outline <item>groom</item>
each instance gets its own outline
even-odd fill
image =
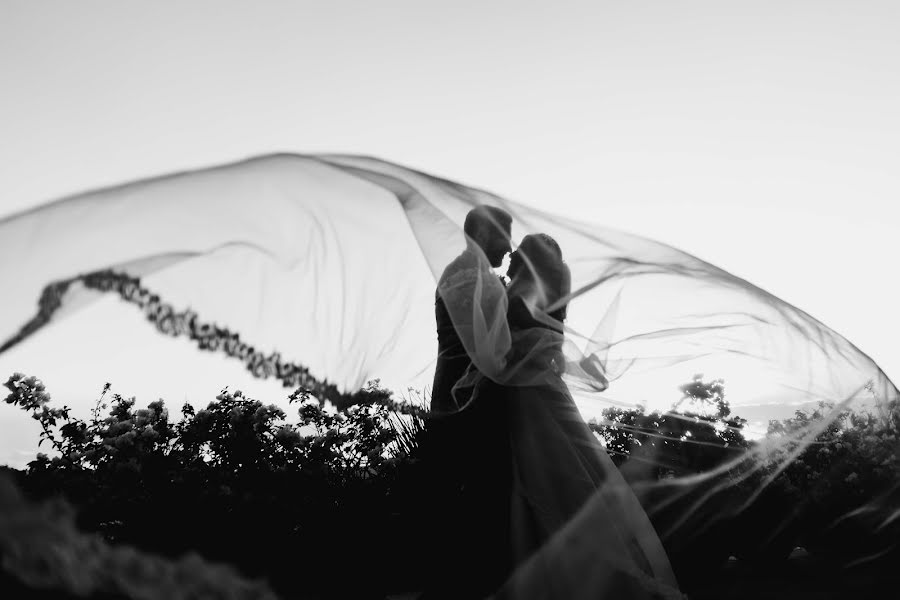
[[[451,315],[439,291],[442,284],[462,269],[476,267],[482,263],[476,255],[479,249],[483,252],[490,266],[494,268],[501,266],[504,256],[511,251],[511,217],[505,210],[492,206],[481,205],[473,209],[467,214],[463,228],[467,239],[467,248],[447,266],[442,275],[435,296],[435,309],[438,343],[438,356],[432,389],[431,410],[438,415],[455,412],[462,403],[455,401],[451,394],[452,387],[461,377],[471,362],[451,319]]]
[[[479,397],[461,411],[469,398],[452,396],[452,388],[472,364],[451,316],[455,312],[459,319],[466,313],[451,305],[450,310],[440,292],[442,285],[455,275],[461,275],[465,286],[464,269],[483,269],[487,277],[495,276],[478,254],[483,252],[491,268],[499,267],[511,247],[511,216],[499,207],[479,206],[468,212],[463,226],[468,246],[443,272],[434,298],[438,340],[438,354],[431,399],[432,416],[427,425],[430,441],[432,478],[430,512],[433,516],[435,543],[430,586],[422,598],[463,600],[467,598],[483,598],[498,588],[509,574],[511,555],[510,549],[509,510],[512,487],[505,404],[502,389],[488,379],[479,386]],[[466,301],[464,292],[461,298],[450,298],[451,302]]]

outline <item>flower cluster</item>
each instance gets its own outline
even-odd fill
[[[52,458],[41,452],[29,466],[33,470],[56,468],[103,469],[141,473],[148,464],[165,461],[225,468],[230,471],[249,470],[275,471],[311,469],[327,472],[338,479],[369,478],[380,468],[413,451],[422,425],[423,408],[397,401],[375,381],[354,394],[338,398],[337,409],[329,410],[325,402],[315,398],[310,390],[299,388],[289,396],[289,403],[299,403],[297,424],[286,423],[286,413],[277,406],[248,398],[240,391],[223,390],[206,408],[196,411],[188,403],[183,407],[181,422],[172,423],[163,400],[152,402],[145,408],[135,409],[135,399],[114,394],[108,405],[105,401],[111,385],[106,384],[88,422],[71,416],[69,407],[49,408],[50,396],[40,379],[16,373],[5,384],[11,392],[5,401],[30,412],[43,426],[42,438],[49,439],[57,455]],[[100,411],[109,408],[108,416],[100,419]]]
[[[51,398],[42,381],[33,376],[27,376],[18,372],[11,375],[4,385],[11,393],[3,400],[8,404],[19,407],[27,411],[31,411],[31,416],[41,424],[42,428],[39,445],[46,441],[50,442],[54,449],[64,454],[68,454],[69,447],[65,440],[71,437],[79,437],[81,429],[79,425],[73,424],[69,418],[70,410],[66,405],[60,408],[51,408],[48,404]],[[60,430],[64,439],[60,440],[54,434],[53,429],[61,419],[67,422]]]

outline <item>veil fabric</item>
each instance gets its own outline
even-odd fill
[[[685,381],[683,373],[705,372],[715,377],[752,379],[753,385],[730,393],[732,408],[765,404],[797,405],[814,400],[857,401],[895,399],[898,390],[872,361],[848,341],[802,311],[743,280],[674,248],[629,234],[551,214],[480,191],[369,157],[274,155],[216,168],[158,178],[66,198],[0,220],[1,269],[7,285],[0,323],[0,345],[14,339],[35,315],[39,297],[48,284],[107,269],[136,276],[175,306],[190,306],[201,316],[246,334],[258,347],[277,350],[345,389],[355,389],[374,376],[398,382],[425,381],[434,361],[433,292],[445,267],[467,247],[461,226],[467,211],[479,204],[499,205],[513,215],[513,239],[535,231],[550,234],[560,243],[573,276],[566,337],[582,357],[594,357],[616,389],[602,398],[588,390],[584,404],[610,402],[632,405],[652,401],[653,387],[668,390]],[[75,285],[68,290],[53,318],[61,318],[86,294]],[[488,296],[481,308],[489,331],[503,315]],[[479,336],[471,341],[486,348],[499,342]],[[497,291],[489,280],[479,289],[486,295]],[[679,364],[674,380],[667,378]]]
[[[164,300],[239,334],[257,349],[305,367],[315,377],[350,392],[376,376],[396,390],[429,382],[435,365],[434,290],[444,299],[473,367],[467,386],[483,376],[510,388],[542,387],[574,397],[582,420],[600,416],[603,408],[668,407],[694,372],[727,379],[732,412],[765,405],[801,407],[822,399],[840,408],[867,407],[877,415],[900,393],[879,367],[853,344],[799,309],[725,271],[669,246],[580,220],[552,214],[479,190],[371,157],[336,155],[273,155],[224,166],[148,180],[66,198],[0,220],[0,278],[6,283],[0,322],[0,362],[19,344],[40,342],[34,337],[102,295],[80,283],[101,270],[138,278]],[[547,233],[558,242],[572,274],[566,324],[511,334],[507,321],[508,299],[497,274],[461,231],[466,213],[481,203],[501,207],[513,216],[513,241],[529,233]],[[515,574],[509,585],[516,589],[552,570],[556,586],[572,572],[559,563],[613,559],[590,535],[613,510],[629,524],[630,537],[655,548],[659,541],[626,485],[606,485]],[[539,359],[549,347],[562,347],[566,369],[551,370]],[[464,263],[454,277],[442,278],[448,265],[462,256]],[[535,312],[535,318],[550,323],[555,304]],[[883,500],[868,507],[886,515],[897,509]],[[622,479],[609,462],[604,481]],[[80,351],[90,352],[90,340],[83,340]],[[37,303],[52,288],[51,301]]]

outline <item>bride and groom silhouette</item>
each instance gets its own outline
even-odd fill
[[[494,272],[511,249],[511,216],[498,207],[480,206],[469,212],[464,223],[467,248],[444,269],[435,294],[435,311],[439,347],[431,401],[432,416],[427,425],[431,437],[435,533],[439,538],[430,587],[421,598],[460,598],[615,597],[677,597],[677,585],[665,554],[645,514],[580,414],[562,377],[566,370],[563,334],[572,279],[559,245],[548,234],[527,234],[509,258],[508,285]]]
[[[458,387],[454,395],[454,386],[465,380],[466,371],[474,366],[458,330],[462,321],[468,321],[469,315],[454,319],[443,296],[451,295],[467,304],[471,300],[480,276],[493,283],[493,277],[487,267],[495,269],[500,267],[505,256],[511,252],[511,216],[500,208],[489,206],[479,206],[468,213],[464,226],[468,248],[447,266],[442,275],[435,296],[435,309],[438,339],[438,355],[432,392],[431,411],[440,414],[452,413],[462,408],[465,395]],[[557,303],[570,292],[570,277],[568,268],[563,261],[561,249],[553,238],[545,234],[532,234],[525,237],[516,251],[511,253],[507,272],[508,286],[500,275],[496,278],[506,290],[509,314],[506,321],[513,317],[513,324],[531,324],[529,317],[535,312],[543,312],[551,303]],[[564,303],[547,315],[561,326],[566,314],[566,307]]]

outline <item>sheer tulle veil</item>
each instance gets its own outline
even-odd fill
[[[529,233],[546,233],[558,242],[571,274],[571,292],[536,311],[535,318],[552,321],[551,312],[566,304],[568,313],[561,334],[548,328],[524,334],[535,353],[549,343],[562,348],[566,366],[562,377],[535,366],[528,352],[509,352],[514,342],[506,322],[507,297],[503,285],[477,248],[471,252],[476,285],[448,282],[439,288],[479,375],[509,386],[548,385],[571,393],[584,419],[603,419],[604,408],[666,410],[683,396],[678,389],[696,373],[727,381],[732,415],[768,405],[803,407],[824,400],[834,416],[846,409],[865,411],[886,424],[896,423],[897,388],[862,351],[810,315],[742,279],[670,246],[567,216],[559,216],[476,189],[371,157],[335,155],[275,155],[224,166],[143,181],[62,199],[0,220],[0,274],[6,283],[0,325],[0,357],[104,293],[149,289],[157,298],[142,298],[144,312],[158,310],[157,325],[176,336],[190,328],[190,318],[206,320],[245,345],[233,343],[229,354],[261,376],[281,377],[287,386],[320,380],[349,391],[378,376],[395,387],[429,381],[436,353],[433,306],[435,288],[446,266],[468,247],[461,228],[468,211],[482,203],[500,207],[513,216],[513,243]],[[737,451],[728,462],[686,474],[669,454],[644,448],[641,461],[671,472],[664,478],[625,473],[629,486],[654,518],[654,510],[671,513],[665,522],[683,536],[740,508],[715,501],[720,490],[742,482],[754,488],[745,496],[749,502],[827,425],[818,422]],[[534,577],[585,582],[591,561],[614,560],[584,541],[578,532],[603,527],[599,506],[617,493],[614,485],[587,506],[514,578],[521,582]],[[857,498],[847,513],[869,515],[873,531],[886,527],[900,508],[894,487],[882,496]],[[650,527],[646,514],[633,514],[635,531]]]

